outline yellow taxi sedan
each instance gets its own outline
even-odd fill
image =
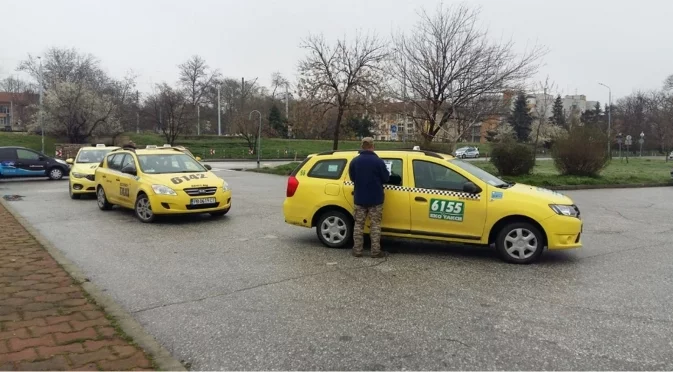
[[[134,210],[137,218],[146,223],[153,222],[158,215],[193,214],[208,213],[215,217],[223,216],[230,210],[232,193],[228,184],[221,178],[210,172],[210,166],[202,164],[193,157],[176,148],[127,149],[123,148],[112,152],[105,157],[101,166],[96,169],[95,180],[98,206],[102,210],[109,210],[115,205]]]
[[[420,150],[375,151],[384,161],[391,175],[389,183],[384,186],[385,197],[382,224],[382,235],[400,238],[441,241],[471,245],[494,246],[501,257],[507,262],[525,264],[536,261],[546,247],[550,250],[573,249],[581,247],[582,222],[579,210],[569,197],[556,192],[523,184],[508,183],[470,163],[456,159],[453,156]],[[319,240],[328,247],[345,248],[352,246],[354,200],[353,195],[354,185],[349,178],[348,167],[357,151],[330,151],[311,155],[294,170],[288,180],[283,210],[286,223],[309,228],[315,227]],[[370,231],[367,223],[365,232]]]
[[[90,146],[80,148],[75,158],[65,160],[71,167],[69,175],[69,195],[71,199],[80,199],[82,195],[94,195],[96,191],[95,186],[95,171],[105,156],[110,152],[120,148],[115,146],[108,147],[103,144],[99,144],[94,147]]]

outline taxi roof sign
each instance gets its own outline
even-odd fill
[[[104,144],[96,144],[96,147],[106,147],[106,145]]]
[[[415,146],[414,145],[413,150],[418,151],[420,151],[420,146]]]
[[[156,149],[157,147],[157,145],[148,145],[147,144],[146,149]]]
[[[172,146],[169,144],[164,144],[163,146],[164,148],[168,148]]]

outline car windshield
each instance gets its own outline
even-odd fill
[[[207,171],[204,167],[191,156],[181,153],[174,154],[162,154],[138,155],[141,170],[145,173],[150,174],[188,173],[203,172]]]
[[[455,159],[450,159],[448,162],[466,171],[479,179],[484,182],[496,187],[505,188],[513,185],[502,180],[495,176],[472,164],[471,163]]]
[[[105,155],[109,153],[113,149],[99,149],[93,150],[81,150],[77,156],[76,163],[100,163],[103,159]]]

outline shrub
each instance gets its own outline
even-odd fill
[[[586,176],[596,177],[607,165],[609,161],[607,151],[608,138],[600,129],[586,126],[575,126],[567,134],[556,139],[555,143],[552,149],[552,156],[556,169],[563,175]]]
[[[518,143],[510,139],[506,139],[501,142],[494,143],[491,152],[491,162],[502,176],[517,176],[530,174],[535,164],[535,159],[532,148],[526,144]]]

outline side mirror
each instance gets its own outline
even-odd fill
[[[122,169],[122,173],[126,174],[135,175],[133,176],[137,175],[137,172],[135,167],[127,165]]]
[[[45,161],[46,159],[46,157],[42,155],[40,155],[38,159],[41,161]]]
[[[477,185],[472,182],[467,181],[463,186],[463,191],[467,193],[473,194],[477,194],[481,192],[482,191]]]
[[[196,160],[200,162],[202,159],[203,158],[196,156],[198,157],[195,157]]]
[[[386,184],[397,186],[399,186],[402,184],[402,180],[400,175],[395,174],[391,174],[389,177],[389,181]]]
[[[72,165],[74,162],[75,161],[71,158],[70,158],[66,160],[66,163]]]
[[[211,171],[209,170],[212,170],[212,167],[208,164],[204,164],[204,166],[207,170]]]

